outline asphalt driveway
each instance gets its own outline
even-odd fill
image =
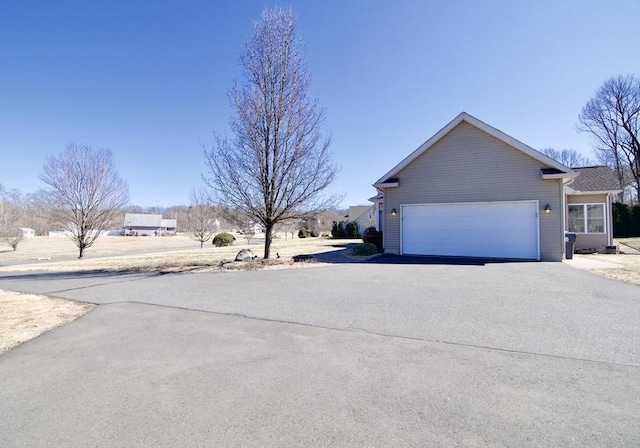
[[[86,275],[2,275],[0,287],[104,304],[71,324],[44,335],[0,357],[1,398],[0,437],[3,446],[549,446],[636,446],[640,441],[637,421],[640,409],[640,289],[556,263],[515,263],[478,265],[354,264],[304,269],[210,274],[116,275],[97,273]]]

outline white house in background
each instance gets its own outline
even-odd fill
[[[348,222],[354,222],[357,224],[359,233],[362,234],[366,228],[376,226],[376,208],[372,205],[367,206],[349,206],[348,213],[345,217]]]
[[[33,229],[29,228],[19,228],[20,233],[21,231],[21,236],[24,238],[30,238],[35,236],[35,233]]]
[[[260,234],[265,232],[264,227],[259,223],[252,221],[250,221],[245,223],[242,229],[241,233],[246,234]],[[218,226],[219,228],[219,224],[218,222]]]
[[[125,216],[123,228],[125,235],[147,235],[151,236],[170,235],[176,235],[177,219],[163,219],[161,214],[141,214],[127,213]]]

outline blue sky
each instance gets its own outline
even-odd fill
[[[204,169],[201,143],[211,144],[214,133],[226,134],[231,113],[226,92],[241,73],[237,58],[264,6],[291,7],[299,17],[298,30],[307,43],[307,62],[313,77],[310,94],[326,109],[325,125],[342,172],[330,192],[345,193],[344,206],[366,203],[376,190],[370,185],[463,110],[535,148],[574,149],[587,156],[592,152],[590,136],[576,132],[577,117],[582,107],[604,81],[614,74],[640,74],[640,1],[292,1],[42,1],[36,2],[0,0],[0,182],[7,188],[29,193],[44,187],[38,176],[48,155],[61,152],[69,141],[113,149],[118,170],[130,185],[131,203],[142,206],[168,206],[188,203],[188,190],[199,185]]]

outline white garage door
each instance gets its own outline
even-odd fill
[[[458,256],[522,259],[539,259],[538,201],[521,201],[515,202],[462,203],[413,205],[401,206],[401,237],[403,254]]]

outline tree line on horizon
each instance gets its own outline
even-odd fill
[[[233,232],[248,233],[250,225],[254,222],[251,217],[244,215],[241,210],[218,205],[208,197],[203,196],[202,188],[194,189],[189,193],[188,204],[166,206],[143,206],[127,204],[116,210],[110,222],[97,229],[92,229],[96,235],[95,230],[110,231],[122,231],[125,215],[129,213],[142,214],[160,214],[166,219],[176,219],[178,233],[191,235],[196,242],[200,242],[201,246],[219,232]],[[16,250],[21,240],[19,228],[33,228],[35,236],[47,236],[49,232],[70,231],[68,226],[63,226],[53,217],[51,208],[46,201],[45,190],[40,190],[33,193],[23,193],[16,189],[8,190],[0,183],[0,245],[5,244]],[[343,220],[347,210],[339,208],[322,211],[314,220],[291,220],[280,224],[274,229],[274,233],[297,234],[301,227],[306,227],[319,233],[330,233],[333,222]]]
[[[117,174],[111,150],[72,143],[61,154],[49,156],[39,176],[49,189],[23,196],[19,191],[0,189],[0,236],[15,241],[17,226],[26,227],[19,221],[28,219],[36,232],[41,233],[52,226],[69,231],[79,250],[79,259],[97,238],[96,230],[109,229],[128,212],[161,212],[165,217],[178,219],[203,245],[215,231],[216,222],[237,226],[243,222],[259,223],[265,230],[264,258],[270,258],[270,248],[275,231],[306,222],[340,222],[339,196],[326,196],[322,193],[336,179],[339,170],[330,147],[330,137],[322,132],[325,112],[309,94],[311,76],[306,66],[304,42],[296,31],[296,18],[292,11],[265,8],[240,54],[241,78],[228,92],[233,112],[230,123],[232,137],[217,136],[211,148],[203,147],[203,161],[209,172],[201,178],[204,186],[191,190],[189,205],[163,208],[129,206],[128,183]],[[618,75],[606,80],[580,112],[578,130],[593,135],[595,160],[614,169],[628,200],[640,203],[640,78]],[[574,150],[557,151],[549,148],[542,152],[570,167],[592,163]],[[324,220],[317,219],[324,214],[330,217]]]

